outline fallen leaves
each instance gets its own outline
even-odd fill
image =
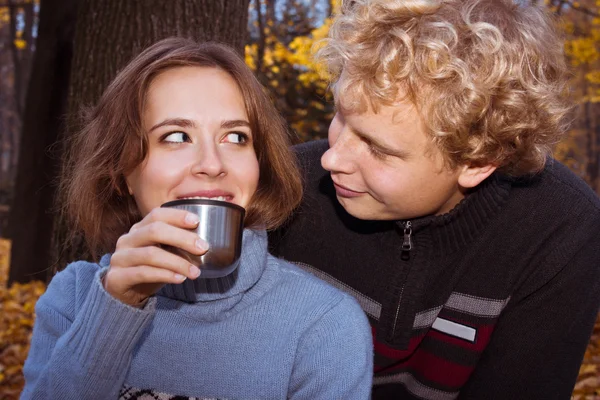
[[[35,317],[34,312],[35,303],[45,289],[44,283],[37,281],[25,284],[14,284],[8,289],[6,285],[8,273],[10,243],[6,240],[0,238],[0,400],[17,400],[24,384],[22,368],[28,352]],[[600,318],[598,318],[581,366],[578,379],[573,392],[572,400],[600,400]]]
[[[45,290],[44,283],[37,281],[25,284],[14,284],[8,289],[6,283],[8,275],[10,244],[7,240],[0,239],[0,399],[5,400],[18,399],[24,384],[22,368],[28,352],[34,320],[34,307],[37,300]]]
[[[572,400],[600,400],[600,318],[598,318],[595,325],[590,341],[586,350],[582,364],[580,368],[578,379],[573,392]]]

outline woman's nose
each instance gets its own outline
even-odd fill
[[[219,152],[218,145],[209,145],[207,146],[203,146],[199,148],[196,155],[197,159],[192,167],[192,173],[196,175],[203,175],[209,177],[217,177],[226,174],[226,167],[223,161],[222,156]]]

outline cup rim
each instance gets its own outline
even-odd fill
[[[170,201],[161,205],[161,207],[171,207],[179,205],[214,205],[227,207],[232,208],[241,212],[245,213],[245,209],[240,206],[226,201],[207,199],[179,199],[177,200]]]

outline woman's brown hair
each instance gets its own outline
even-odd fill
[[[154,78],[168,69],[185,66],[211,67],[220,69],[229,74],[237,84],[243,96],[253,136],[254,149],[259,163],[260,175],[257,190],[247,208],[245,226],[272,229],[283,223],[299,203],[302,195],[301,181],[296,161],[290,147],[290,137],[284,121],[271,102],[260,84],[240,56],[227,46],[215,43],[199,43],[183,38],[168,38],[155,43],[133,59],[108,86],[96,106],[84,113],[82,128],[71,140],[60,184],[61,210],[76,232],[82,232],[93,258],[113,250],[118,238],[129,230],[131,226],[142,218],[132,197],[128,192],[125,178],[146,158],[148,149],[146,133],[141,129],[145,97]]]

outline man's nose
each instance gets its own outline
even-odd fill
[[[353,153],[350,135],[342,129],[333,133],[330,128],[329,137],[329,143],[330,147],[323,155],[321,159],[321,163],[324,169],[334,173],[342,173],[349,174],[353,172],[354,165],[353,158]]]

